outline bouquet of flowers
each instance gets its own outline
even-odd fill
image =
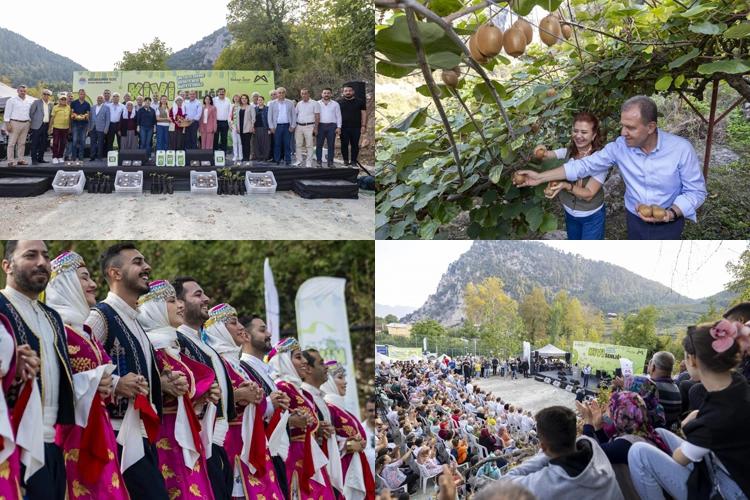
[[[84,114],[71,113],[73,114],[71,115],[74,120],[86,120],[89,118],[89,114],[88,112]]]

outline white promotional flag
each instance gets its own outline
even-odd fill
[[[345,286],[346,280],[342,278],[318,277],[306,280],[298,290],[295,303],[298,334],[298,340],[302,349],[315,348],[326,361],[335,360],[345,366],[347,383],[346,408],[356,416],[360,415],[354,372],[354,368],[345,297]]]
[[[623,377],[627,377],[628,376],[633,375],[633,364],[631,360],[626,358],[620,358],[620,364],[622,372]]]
[[[271,332],[271,341],[273,346],[279,339],[279,321],[280,316],[278,294],[274,281],[272,270],[270,266],[268,258],[266,258],[264,264],[265,301],[267,330]]]

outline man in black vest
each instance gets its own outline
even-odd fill
[[[142,500],[153,499],[170,500],[159,465],[157,452],[149,435],[150,426],[158,425],[162,414],[162,392],[172,395],[184,393],[184,378],[176,373],[160,373],[155,352],[145,332],[136,319],[138,314],[136,309],[139,296],[149,292],[149,275],[151,268],[132,243],[120,243],[106,249],[101,255],[100,270],[110,289],[107,298],[93,307],[90,315],[85,323],[99,340],[117,368],[112,375],[115,385],[114,396],[106,402],[113,428],[119,439],[121,431],[127,436],[137,436],[121,444],[118,439],[118,451],[122,465],[126,467],[123,473],[123,478],[131,498]],[[140,427],[141,443],[137,438],[138,429],[125,430],[128,420],[124,419],[131,404],[138,406],[139,401],[143,402],[146,397],[145,406],[140,409],[141,423]],[[131,464],[125,463],[123,452],[124,446],[128,451],[127,456],[133,450],[137,459]]]
[[[178,328],[177,335],[181,353],[196,361],[213,368],[220,391],[218,391],[221,397],[217,400],[216,424],[213,430],[210,458],[207,450],[203,451],[207,454],[207,470],[215,500],[231,500],[234,480],[233,467],[223,446],[224,438],[228,429],[228,422],[237,418],[232,384],[223,362],[217,352],[202,340],[201,331],[204,323],[208,318],[208,304],[210,299],[204,292],[195,278],[188,276],[178,276],[170,281],[175,290],[177,299],[184,301],[183,325]],[[204,419],[203,411],[198,418]]]
[[[42,499],[63,500],[66,496],[66,473],[62,449],[55,444],[55,424],[75,424],[73,383],[64,324],[56,311],[37,301],[38,295],[45,289],[50,277],[50,256],[43,241],[27,240],[11,240],[6,243],[2,266],[7,278],[7,285],[0,294],[0,311],[10,322],[21,355],[34,354],[34,364],[40,361],[40,368],[35,378],[39,385],[43,408],[43,424],[35,438],[44,440],[44,465],[33,474],[27,482],[23,482],[26,466],[21,465],[22,486],[26,487],[26,497],[31,500]],[[9,407],[12,411],[18,399],[21,384],[11,388],[6,396]],[[42,353],[39,359],[35,357],[36,352]]]

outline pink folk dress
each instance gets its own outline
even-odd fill
[[[97,395],[93,402],[86,428],[76,425],[56,425],[56,444],[62,448],[65,461],[68,497],[95,500],[103,499],[126,500],[130,498],[121,475],[115,436],[104,401]],[[111,363],[111,359],[96,338],[92,337],[88,331],[81,332],[66,325],[68,352],[72,369],[74,374],[96,369],[100,365]],[[104,451],[109,461],[96,465],[95,456]],[[84,441],[99,444],[98,451],[82,445]],[[91,469],[101,469],[95,481],[90,481],[85,478],[93,479]],[[98,435],[87,434],[95,431]]]
[[[326,469],[324,466],[321,471],[326,484],[321,484],[310,477],[309,473],[305,473],[305,439],[316,439],[308,435],[305,430],[292,427],[291,432],[291,439],[288,457],[285,461],[290,494],[294,498],[296,494],[300,500],[335,500],[335,495]],[[311,429],[311,435],[319,428],[319,422],[312,395],[301,389],[298,390],[295,386],[285,381],[278,381],[276,385],[278,389],[288,395],[290,399],[289,411],[298,410],[313,415],[314,423]],[[309,491],[305,491],[304,482],[309,480]]]
[[[257,469],[255,473],[251,472],[247,464],[241,459],[241,455],[244,442],[242,431],[242,425],[246,406],[236,405],[237,418],[229,422],[229,429],[224,442],[224,447],[230,461],[236,471],[239,467],[244,494],[242,498],[262,500],[286,500],[277,480],[273,462],[268,449],[265,445],[265,432],[263,436],[264,470]],[[238,389],[244,381],[253,381],[252,377],[246,373],[242,366],[235,367],[222,356],[226,368],[232,382],[232,389]],[[255,407],[255,420],[259,419],[262,426],[262,417],[266,409],[267,402],[265,399]]]
[[[20,488],[20,453],[17,446],[14,452],[4,461],[0,465],[0,497],[9,500],[22,500]],[[4,324],[6,331],[11,335],[3,336],[0,342],[8,342],[7,351],[9,359],[3,356],[3,362],[0,368],[4,373],[2,376],[2,385],[3,393],[7,394],[15,378],[16,364],[17,359],[15,338],[12,333],[12,328],[9,322],[5,316],[0,313],[0,323]],[[11,422],[11,411],[6,407],[8,422]],[[0,436],[0,444],[5,445],[2,438]]]
[[[365,431],[358,419],[348,412],[331,403],[327,403],[336,432],[337,437],[348,439],[354,438],[358,436],[365,440],[367,439]],[[341,460],[343,474],[345,479],[352,460],[360,460],[363,472],[365,475],[364,480],[367,487],[367,500],[374,500],[375,496],[375,490],[374,479],[371,474],[369,463],[363,451],[352,453],[348,453],[343,456]]]
[[[160,469],[164,478],[170,499],[192,499],[213,500],[213,494],[207,472],[205,455],[202,451],[192,467],[186,466],[182,447],[177,443],[176,433],[178,402],[176,398],[165,394],[163,398],[163,416],[155,444],[158,456]],[[165,349],[159,349],[156,354],[160,371],[168,370],[181,372],[185,374],[189,384],[188,393],[182,396],[191,423],[189,431],[193,436],[195,444],[201,448],[200,423],[193,410],[193,404],[188,394],[193,394],[193,399],[197,399],[209,389],[215,378],[214,372],[208,367],[185,356],[177,357],[171,354]]]

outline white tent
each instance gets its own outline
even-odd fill
[[[405,360],[406,361],[412,361],[417,362],[422,361],[422,357],[416,355],[416,354],[412,354],[408,356],[407,356]]]
[[[448,356],[444,354],[437,358],[437,361],[444,362],[445,359],[448,359],[448,361],[451,361],[451,358]]]
[[[376,364],[381,364],[379,363],[384,362],[388,364],[394,361],[393,359],[379,352],[376,352],[375,359]]]
[[[3,83],[0,83],[0,108],[4,109],[7,101],[9,98],[17,96],[17,89],[9,86]],[[27,95],[27,97],[32,102],[36,100],[36,98]]]
[[[566,351],[559,349],[551,344],[549,344],[544,347],[538,350],[539,356],[544,357],[565,357]]]

